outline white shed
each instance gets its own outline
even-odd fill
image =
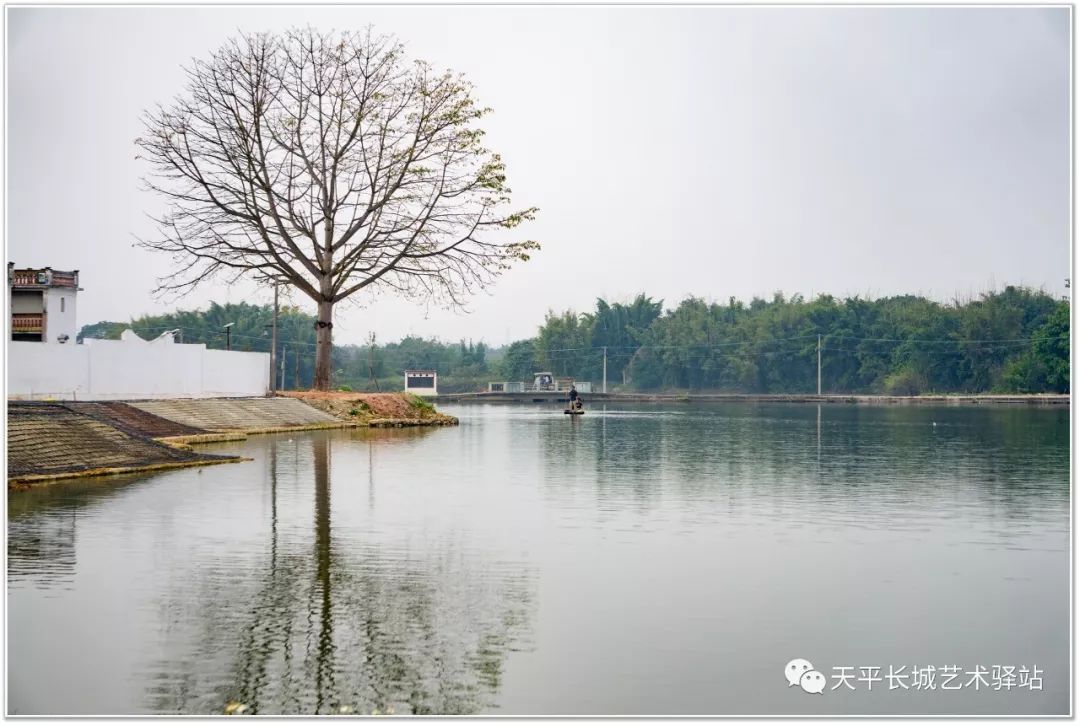
[[[437,372],[434,370],[405,370],[405,392],[421,395],[433,396],[437,394]]]

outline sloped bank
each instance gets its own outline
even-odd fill
[[[7,419],[8,465],[8,488],[21,489],[40,482],[66,478],[130,473],[242,461],[241,457],[205,454],[174,447],[157,441],[130,426],[119,428],[116,424],[60,403],[23,403],[9,402]],[[159,422],[166,429],[168,422]]]
[[[204,454],[191,450],[191,444],[243,440],[250,434],[364,427],[390,427],[455,425],[458,419],[438,413],[428,402],[408,394],[357,394],[309,392],[267,398],[193,399],[93,402],[9,402],[8,416],[9,488],[20,488],[34,482],[71,477],[129,473],[177,467],[242,461],[241,457]]]
[[[406,393],[361,393],[337,391],[329,392],[311,391],[297,392],[279,392],[280,397],[296,399],[329,415],[357,426],[381,427],[430,426],[458,425],[457,417],[439,413],[430,402],[418,396]]]
[[[257,398],[201,399],[172,399],[132,401],[130,405],[156,416],[207,432],[242,434],[269,433],[327,428],[342,428],[346,425],[336,418],[296,400],[263,397]]]

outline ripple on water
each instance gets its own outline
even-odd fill
[[[248,463],[101,482],[81,482],[9,496],[8,548],[10,704],[17,713],[221,713],[228,703],[244,704],[247,713],[627,713],[799,713],[807,704],[771,687],[776,664],[791,660],[793,643],[830,665],[864,657],[907,663],[987,658],[1038,662],[1068,674],[1068,418],[1052,411],[823,407],[797,406],[590,406],[589,415],[573,421],[546,407],[459,406],[460,428],[403,432],[336,431],[261,437],[213,447],[253,458]],[[905,702],[832,699],[830,708],[861,713],[906,709],[961,713],[989,707],[960,697],[946,703],[910,693]],[[1068,711],[1068,684],[1048,677],[1045,692],[1020,700],[991,702],[998,713]]]

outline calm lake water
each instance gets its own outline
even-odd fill
[[[205,448],[244,454],[253,462],[56,486],[8,496],[8,712],[15,714],[221,713],[234,700],[255,713],[373,713],[644,714],[950,713],[1061,714],[1069,712],[1069,429],[1067,409],[824,406],[596,406],[577,418],[546,406],[444,406],[462,419],[461,427],[429,430],[346,431],[267,436]],[[785,665],[806,658],[825,677],[824,693],[814,695],[786,682]],[[887,680],[890,667],[908,679]]]

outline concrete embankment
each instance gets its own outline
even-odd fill
[[[1000,405],[1069,406],[1070,394],[1004,395],[979,394],[963,395],[934,395],[912,396],[873,395],[757,394],[679,393],[590,393],[581,395],[588,403],[707,403],[801,403],[879,405]],[[553,403],[566,401],[566,392],[500,393],[477,393],[441,394],[432,400],[439,403],[451,402],[516,403]]]
[[[126,403],[115,401],[102,401],[100,402],[66,402],[62,405],[76,412],[83,414],[133,435],[155,438],[197,435],[206,433],[202,429],[156,416]]]
[[[66,404],[8,402],[8,486],[17,488],[37,482],[72,477],[127,473],[240,461],[239,457],[202,454],[163,444],[139,432],[139,427],[126,424],[116,425],[108,420],[125,414],[116,412],[117,407],[98,418]],[[143,418],[142,425],[168,429],[171,421],[153,422]]]
[[[185,399],[131,401],[40,403],[9,401],[8,417],[9,487],[50,479],[135,472],[184,466],[240,461],[240,457],[207,455],[192,451],[190,444],[242,440],[249,434],[341,428],[456,424],[457,419],[437,413],[430,404],[407,394],[329,394],[323,393],[267,398]],[[312,397],[312,405],[300,399]]]
[[[347,423],[294,399],[284,398],[236,398],[232,399],[181,399],[132,401],[130,405],[150,414],[205,432],[246,434],[347,427]]]

